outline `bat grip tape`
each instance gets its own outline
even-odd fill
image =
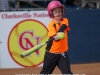
[[[54,41],[54,38],[50,38],[46,43],[51,42],[53,39]]]

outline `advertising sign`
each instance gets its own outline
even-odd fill
[[[22,53],[25,51],[26,51],[31,48],[34,47],[34,46],[44,42],[48,39],[47,34],[48,31],[47,26],[50,20],[50,19],[46,11],[20,11],[16,12],[1,12],[0,15],[0,43],[1,41],[0,46],[0,60],[1,68],[13,68],[30,67],[37,67],[42,66],[43,62],[44,55],[45,51],[45,47],[46,45],[41,48],[33,53],[24,58],[21,58],[20,55]]]

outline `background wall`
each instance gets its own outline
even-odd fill
[[[69,51],[68,51],[71,64],[72,63],[85,63],[96,62],[100,62],[100,10],[94,9],[88,10],[90,9],[82,9],[78,10],[74,9],[76,10],[72,9],[74,10],[66,10],[66,16],[69,20],[69,24],[71,29],[69,32]]]
[[[80,10],[74,9],[66,9],[66,13],[65,18],[66,16],[69,20],[69,25],[71,29],[69,32],[69,50],[68,52],[71,64],[86,63],[100,62],[100,38],[99,40],[100,36],[100,10],[98,9],[90,9],[92,10],[86,9],[78,9]],[[20,11],[16,12],[1,12],[0,15],[1,15],[0,18],[0,24],[1,22],[0,29],[0,35],[3,35],[1,36],[0,37],[0,43],[1,41],[0,46],[0,68],[16,68],[23,67],[21,66],[12,59],[9,53],[7,48],[8,46],[7,42],[8,38],[8,36],[11,30],[14,26],[15,25],[24,20],[29,19],[39,20],[40,23],[41,21],[44,25],[48,25],[48,24],[50,20],[50,18],[48,16],[44,17],[34,15],[34,13],[41,14],[47,14],[47,11],[29,11],[31,12],[25,11]],[[8,19],[4,19],[2,18],[2,14],[6,14],[11,15],[11,14],[22,15],[24,13],[26,13],[32,16],[29,18],[20,18]],[[20,64],[21,62],[22,64],[22,58],[20,58],[20,55],[19,57],[20,59],[18,59],[18,61],[20,60]],[[33,60],[30,61],[36,61],[36,58]],[[13,65],[8,65],[9,63]],[[42,66],[42,64],[38,65],[41,66]],[[24,59],[23,62],[24,63],[25,63]],[[3,30],[5,29],[6,31]],[[14,46],[16,46],[15,44]],[[6,62],[7,60],[7,64]],[[27,30],[27,27],[26,28]]]

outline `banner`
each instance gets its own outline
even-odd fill
[[[47,13],[47,11],[19,11],[15,12],[1,12],[0,15],[0,67],[3,68],[15,68],[32,67],[38,67],[42,66],[43,62],[43,59],[45,51],[45,46],[44,46],[38,50],[28,56],[24,58],[22,58],[21,59],[20,54],[23,52],[35,46],[36,45],[45,41],[48,39],[47,34],[48,31],[47,26],[51,19],[49,17]]]

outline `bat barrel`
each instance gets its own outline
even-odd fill
[[[25,57],[39,49],[47,43],[45,41],[44,43],[37,45],[30,49],[26,51],[21,54],[20,53],[20,57],[24,58]]]

